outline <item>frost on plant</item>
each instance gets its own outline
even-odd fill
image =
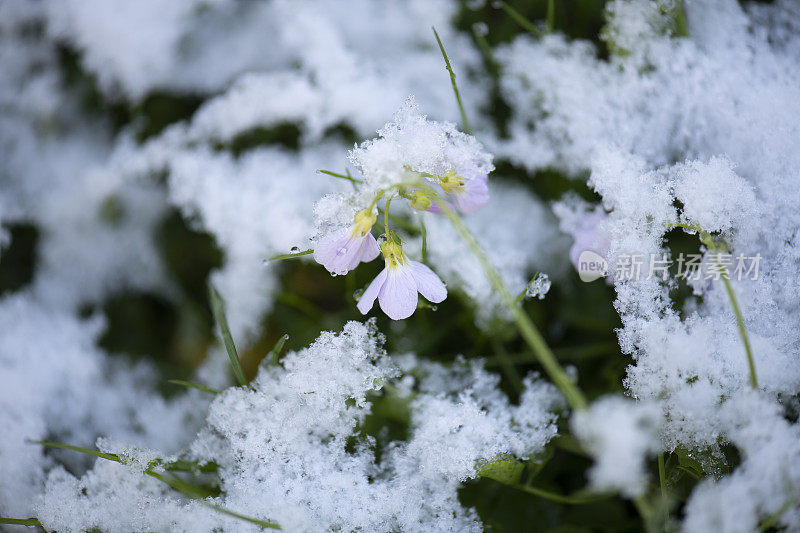
[[[5,0],[0,12],[0,528],[42,527],[45,531],[393,531],[572,530],[721,532],[800,530],[800,282],[800,12],[795,1],[631,0],[557,2],[422,0],[111,1]],[[208,300],[210,284],[225,304]]]

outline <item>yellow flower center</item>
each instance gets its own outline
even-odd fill
[[[463,192],[464,184],[464,179],[452,170],[450,170],[443,176],[439,176],[440,185],[445,193],[450,194]]]
[[[352,235],[355,237],[362,237],[370,232],[377,219],[377,215],[368,209],[364,209],[356,214],[352,228]]]
[[[386,268],[394,269],[398,268],[406,263],[407,259],[402,250],[402,246],[388,239],[382,243],[381,247],[382,253],[385,259]]]
[[[414,190],[410,202],[411,207],[418,210],[427,210],[431,205],[431,200],[425,192],[418,190]]]

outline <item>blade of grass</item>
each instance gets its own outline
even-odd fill
[[[507,14],[525,30],[539,37],[542,37],[542,31],[515,9],[505,2],[499,2],[499,7],[504,10]]]
[[[453,70],[441,40],[435,28],[432,28],[437,42],[450,76],[451,82],[461,115],[464,130],[467,134],[471,134],[471,128],[465,111],[463,105],[457,85],[456,80],[456,76]]]
[[[230,510],[217,504],[206,501],[205,498],[213,495],[204,490],[193,486],[173,476],[146,468],[143,473],[166,484],[187,497],[195,500],[219,512],[254,524],[273,529],[281,529],[278,524],[250,517]],[[127,464],[125,460],[116,454],[111,454],[67,444],[49,441],[35,441],[34,443],[49,447],[71,450],[120,463]]]
[[[358,184],[364,183],[363,181],[352,177],[349,173],[346,175],[326,170],[320,169],[317,172],[333,177],[350,181],[354,186],[354,187]]]
[[[224,304],[221,297],[210,283],[208,289],[212,312],[219,327],[226,350],[230,359],[233,370],[237,380],[241,386],[246,387],[248,383],[244,374],[227,321],[224,310]]]
[[[7,524],[27,526],[35,526],[42,527],[41,523],[38,519],[34,518],[20,519],[14,518],[0,517],[0,524]]]
[[[221,391],[202,385],[193,383],[187,381],[179,380],[167,380],[167,384],[168,383],[189,388],[193,388],[199,390],[215,394],[217,394]]]
[[[273,256],[265,260],[268,262],[282,260],[292,259],[300,257],[311,254],[315,251],[313,249],[309,249],[303,251],[284,254]]]
[[[546,34],[552,34],[554,30],[555,22],[555,0],[548,0],[546,18]]]
[[[279,355],[286,341],[290,338],[288,334],[284,334],[276,343],[272,349],[269,354],[269,358],[273,365],[277,365]]]

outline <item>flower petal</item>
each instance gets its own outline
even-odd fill
[[[439,277],[427,266],[419,262],[413,261],[409,261],[410,265],[410,269],[416,283],[417,289],[421,295],[433,303],[438,303],[444,300],[447,295],[446,287]]]
[[[314,258],[330,272],[339,275],[344,275],[358,264],[358,255],[362,244],[361,239],[353,237],[350,229],[344,228],[329,235],[320,240],[315,248]]]
[[[418,300],[417,289],[416,283],[410,269],[406,265],[390,270],[383,271],[388,273],[385,282],[378,296],[381,309],[393,320],[399,320],[407,318],[413,314],[416,309]]]
[[[373,307],[374,303],[386,281],[387,277],[387,269],[384,269],[376,276],[362,295],[357,303],[357,307],[362,314],[366,314]]]
[[[315,247],[313,255],[314,259],[330,271],[332,271],[331,265],[337,259],[337,253],[347,241],[349,234],[349,230],[345,228],[327,235],[318,241]]]
[[[380,248],[375,238],[371,233],[367,233],[361,240],[360,246],[358,252],[354,258],[350,270],[354,269],[360,262],[369,262],[375,259],[380,253]]]
[[[467,181],[464,186],[464,191],[460,194],[455,194],[454,202],[459,211],[465,214],[471,214],[483,207],[489,200],[489,190],[486,178],[478,177]]]

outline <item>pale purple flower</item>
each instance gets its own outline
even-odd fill
[[[433,303],[438,303],[444,300],[448,294],[444,284],[436,274],[424,264],[410,260],[404,255],[400,246],[388,240],[382,247],[386,265],[385,269],[375,278],[364,292],[356,306],[365,315],[373,306],[377,297],[380,307],[392,320],[399,320],[407,318],[413,314],[417,307],[418,299],[418,293]]]
[[[467,179],[451,171],[443,176],[438,176],[438,183],[444,192],[448,207],[464,214],[474,213],[489,202],[489,190],[487,182],[487,176],[482,174]],[[415,198],[411,203],[412,207],[419,210],[426,210],[433,213],[441,214],[441,208],[435,200],[429,199],[425,200],[425,195],[420,191],[414,191]],[[433,181],[426,179],[432,185]]]
[[[591,213],[584,217],[572,231],[574,242],[570,249],[569,254],[572,263],[577,272],[581,273],[581,255],[587,252],[592,252],[607,262],[610,245],[610,240],[601,227],[602,223],[606,220],[607,216],[604,212],[600,211]],[[606,279],[606,283],[613,283],[614,279],[613,272],[607,272]]]
[[[453,202],[458,210],[465,214],[471,214],[478,210],[488,203],[489,199],[489,191],[486,176],[479,176],[465,181],[462,189],[451,194]]]
[[[375,238],[370,231],[376,220],[376,215],[365,209],[356,215],[354,225],[334,232],[322,238],[314,249],[314,259],[321,264],[330,272],[337,275],[343,275],[354,268],[361,262],[368,262],[373,260],[380,254],[380,249]]]
[[[607,257],[610,245],[609,239],[600,227],[607,217],[606,213],[600,212],[593,212],[584,217],[572,231],[574,242],[570,249],[570,259],[576,270],[579,268],[578,262],[580,254],[585,251],[592,251],[604,257]]]

